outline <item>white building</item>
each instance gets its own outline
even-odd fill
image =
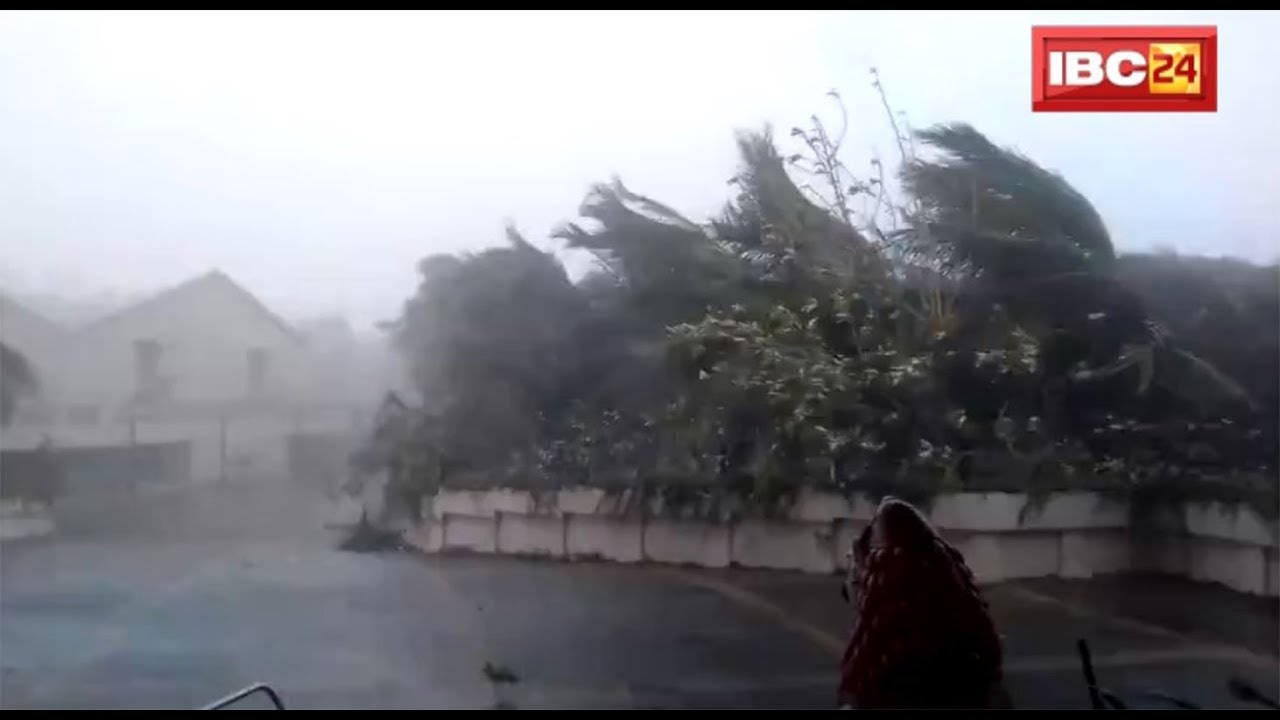
[[[350,431],[371,413],[381,396],[371,390],[379,380],[357,376],[369,363],[353,361],[352,354],[294,329],[221,271],[211,271],[78,328],[63,328],[0,295],[0,340],[27,356],[40,381],[39,397],[20,402],[12,424],[0,436],[4,449],[30,448],[48,440],[61,447],[107,446],[151,442],[190,441],[194,474],[200,478],[223,477],[240,465],[281,470],[289,434],[301,431]]]
[[[300,428],[310,423],[351,425],[355,416],[370,414],[380,399],[378,369],[362,359],[369,343],[354,343],[352,353],[289,325],[224,273],[214,270],[77,328],[62,328],[0,295],[0,340],[26,355],[40,379],[40,397],[21,403],[5,443],[20,436],[52,432],[56,441],[75,436],[103,443],[123,432],[120,423],[140,419],[157,423],[220,419],[271,418]],[[82,428],[83,432],[68,432],[68,426]]]
[[[231,412],[255,408],[299,408],[321,404],[318,369],[304,342],[287,324],[226,275],[214,270],[84,326],[64,332],[59,341],[32,351],[30,358],[41,378],[42,405],[84,416],[141,412],[149,414]],[[15,337],[14,346],[25,353],[28,343]],[[8,337],[8,328],[0,325],[0,334]]]

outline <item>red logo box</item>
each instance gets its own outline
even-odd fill
[[[1032,28],[1032,110],[1036,112],[1215,112],[1217,108],[1217,26],[1036,26]]]

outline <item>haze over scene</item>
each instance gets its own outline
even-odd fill
[[[361,326],[392,317],[415,286],[415,263],[427,254],[480,248],[502,242],[507,219],[543,248],[554,225],[573,218],[589,184],[616,177],[698,220],[721,209],[736,162],[733,131],[772,124],[787,151],[787,129],[833,109],[826,91],[837,89],[850,111],[847,164],[864,169],[872,155],[897,155],[867,69],[877,67],[893,104],[915,126],[961,120],[1062,174],[1098,206],[1120,250],[1175,249],[1180,252],[1275,261],[1280,233],[1280,86],[1260,69],[1280,31],[1280,15],[1258,12],[953,12],[804,13],[0,13],[0,236],[4,241],[0,287],[73,296],[113,291],[131,295],[167,286],[218,266],[287,317],[344,314]],[[1220,35],[1219,111],[1212,114],[1033,114],[1030,109],[1030,31],[1034,24],[1217,24]]]

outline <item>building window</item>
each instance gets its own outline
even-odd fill
[[[165,388],[160,371],[161,367],[162,349],[160,343],[153,339],[140,339],[134,342],[135,389],[138,399],[144,402],[158,400],[163,396]]]
[[[267,384],[269,365],[269,356],[266,350],[259,347],[249,349],[247,355],[248,385],[249,395],[258,396],[264,394]]]

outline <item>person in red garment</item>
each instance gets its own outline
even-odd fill
[[[986,604],[962,555],[944,540],[913,506],[889,497],[880,504],[875,517],[854,544],[845,596],[857,598],[856,624],[842,660],[839,693],[839,706],[855,708],[998,708],[1011,706],[1002,684],[1002,648]]]

